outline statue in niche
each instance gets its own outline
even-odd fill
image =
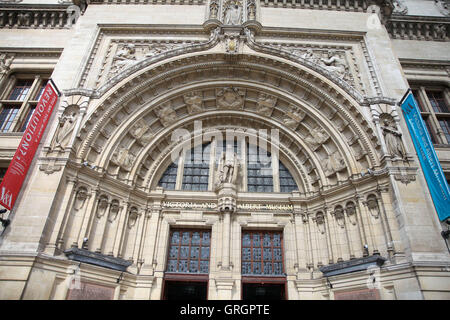
[[[404,159],[406,154],[401,138],[402,134],[398,131],[397,131],[392,119],[392,121],[388,119],[384,119],[381,128],[383,132],[385,142],[387,150],[391,157],[396,158]]]
[[[217,106],[218,108],[237,109],[242,109],[242,108],[244,104],[244,92],[236,88],[230,87],[231,88],[220,89],[216,91],[216,98]]]
[[[188,110],[188,113],[191,114],[198,113],[203,111],[203,106],[202,108],[203,102],[202,93],[198,91],[194,91],[192,92],[184,95],[183,98]]]
[[[71,136],[71,133],[75,125],[75,120],[77,119],[79,111],[79,107],[76,105],[71,105],[66,108],[61,116],[59,120],[57,131],[55,137],[53,148],[58,147],[64,149],[68,142]]]
[[[312,148],[316,148],[324,143],[329,137],[325,130],[319,127],[316,127],[310,131],[310,135],[305,138],[305,140]]]
[[[346,61],[337,54],[335,50],[328,50],[327,54],[327,58],[320,58],[320,63],[327,71],[338,74],[340,76],[344,76],[346,73]]]
[[[111,67],[111,73],[115,74],[128,67],[136,62],[136,52],[135,45],[133,44],[125,44],[119,49],[117,51],[114,57],[113,56],[113,61]]]
[[[169,125],[177,120],[177,116],[175,110],[171,107],[169,103],[163,105],[157,109],[155,111],[161,122],[165,127]]]
[[[248,0],[247,7],[248,16],[248,20],[255,20],[256,18],[256,1],[254,0]]]
[[[324,161],[324,169],[326,176],[332,175],[336,172],[340,171],[346,167],[345,162],[341,155],[340,155],[339,151],[336,150],[336,151],[332,153],[325,158]]]
[[[212,0],[210,3],[210,19],[217,19],[218,11],[219,7],[219,3],[218,0]]]
[[[235,4],[229,3],[225,11],[224,22],[225,25],[238,25],[241,23],[242,13],[242,9],[238,2],[233,3]]]
[[[108,198],[105,196],[103,196],[99,198],[98,204],[97,215],[96,213],[97,218],[101,218],[104,214],[106,211],[108,204]]]
[[[111,204],[108,217],[108,221],[112,223],[116,218],[119,212],[120,206],[119,207],[119,203],[117,200],[113,200],[111,203]]]
[[[260,92],[258,96],[257,107],[256,109],[258,113],[265,116],[270,117],[277,101],[276,97]]]
[[[127,171],[130,171],[132,166],[135,159],[135,157],[127,148],[121,147],[114,153],[114,154],[111,159],[112,162],[117,165],[123,169]]]
[[[78,189],[75,200],[74,207],[75,210],[78,210],[82,208],[87,198],[87,189],[83,187],[82,187]]]
[[[128,227],[131,229],[136,223],[137,219],[139,216],[138,210],[134,207],[130,209],[128,220]]]
[[[225,183],[236,184],[238,168],[239,164],[237,154],[233,152],[222,152],[219,160],[218,167],[219,171],[218,178],[219,183],[221,184]]]
[[[326,230],[325,229],[325,221],[323,213],[319,212],[320,213],[317,213],[315,218],[318,229],[321,234],[324,234]]]

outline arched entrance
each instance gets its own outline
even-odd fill
[[[63,251],[73,246],[130,262],[128,270],[136,276],[136,282],[149,276],[153,279],[150,296],[155,299],[172,296],[172,291],[181,286],[190,287],[201,296],[206,293],[209,299],[234,299],[262,297],[297,298],[299,283],[295,279],[300,273],[305,280],[317,272],[320,266],[365,256],[364,245],[368,245],[370,252],[386,254],[392,249],[391,228],[386,219],[385,201],[377,190],[385,182],[380,176],[361,177],[360,172],[379,166],[379,142],[356,100],[330,80],[304,66],[256,55],[244,55],[237,61],[231,61],[221,54],[203,54],[153,68],[148,67],[114,86],[96,102],[96,107],[83,119],[79,133],[73,144],[72,162],[67,167],[66,174],[77,182],[63,192],[62,201],[65,217],[47,241]],[[192,243],[195,232],[211,234],[207,254],[202,260],[203,246]],[[187,250],[179,243],[172,243],[174,232],[189,233]],[[239,150],[238,164],[227,165],[227,152]],[[264,165],[250,161],[261,154],[269,161]]]

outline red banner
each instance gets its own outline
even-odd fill
[[[33,114],[28,124],[18,147],[11,162],[0,186],[0,204],[10,210],[13,206],[15,202],[37,149],[51,115],[52,111],[58,100],[58,92],[50,80],[44,90]]]

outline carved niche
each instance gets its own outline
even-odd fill
[[[108,202],[108,197],[105,195],[103,195],[99,198],[98,203],[96,217],[99,218],[101,218],[105,213],[107,209],[109,203]]]
[[[242,22],[243,11],[243,7],[241,1],[237,0],[229,0],[224,3],[223,22],[226,25],[240,25]]]
[[[54,142],[52,148],[53,149],[57,147],[63,149],[68,146],[69,141],[70,143],[71,134],[73,130],[76,123],[76,119],[78,118],[80,109],[78,105],[71,105],[66,108],[61,116],[60,116],[57,130],[55,134]]]
[[[88,195],[87,190],[85,187],[80,187],[77,191],[75,198],[74,205],[74,209],[78,211],[79,210],[82,208],[86,200]]]
[[[388,114],[380,114],[380,120],[382,124],[381,127],[383,134],[387,151],[391,158],[397,158],[404,159],[406,155],[406,152],[404,148],[401,136],[402,136],[401,132],[397,130],[394,119]]]
[[[108,218],[108,220],[111,224],[117,217],[120,209],[120,205],[118,200],[115,199],[111,201],[111,203]]]

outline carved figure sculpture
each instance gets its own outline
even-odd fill
[[[74,105],[67,107],[59,119],[59,123],[55,137],[55,142],[53,148],[56,147],[65,148],[69,140],[71,135],[70,135],[75,125],[75,123],[79,113],[78,106]]]
[[[133,137],[134,138],[138,140],[148,131],[149,127],[146,122],[142,119],[141,119],[136,122],[136,123],[130,130],[129,132]]]
[[[346,66],[345,68],[346,63],[344,59],[343,59],[333,50],[329,50],[327,54],[327,58],[321,58],[320,61],[322,65],[327,71],[336,73],[341,76],[344,76],[346,72]]]
[[[305,138],[305,140],[312,148],[316,148],[326,141],[329,137],[327,133],[322,128],[318,127],[316,127],[310,131],[310,135]]]
[[[224,24],[227,25],[237,25],[241,23],[242,12],[242,8],[236,3],[234,4],[230,3],[226,9],[225,11]]]
[[[218,179],[220,183],[229,183],[234,184],[236,183],[238,167],[239,163],[238,162],[237,154],[230,152],[222,152],[220,157],[218,166],[219,172]]]
[[[10,56],[4,53],[3,53],[1,54],[0,55],[0,74],[6,73],[8,71],[14,57],[12,56]]]
[[[127,148],[120,147],[114,154],[111,159],[111,161],[123,169],[127,171],[129,171],[131,168],[133,164],[135,157],[134,155],[129,152]]]
[[[169,125],[177,120],[177,116],[175,110],[169,105],[171,104],[167,104],[160,107],[160,108],[155,111],[160,119],[160,120],[164,127],[169,126]]]
[[[346,167],[345,162],[341,155],[340,155],[339,151],[336,150],[335,152],[331,153],[328,157],[324,159],[324,170],[326,175],[328,176],[345,168]]]
[[[248,0],[247,4],[248,20],[255,20],[256,18],[256,1],[254,0]]]
[[[210,19],[217,19],[218,10],[219,6],[219,4],[218,0],[212,0],[210,3]]]
[[[266,116],[271,116],[272,112],[273,109],[277,101],[276,97],[260,92],[258,96],[257,107],[256,111],[260,114]]]
[[[136,54],[135,45],[131,44],[125,44],[122,48],[118,49],[113,59],[112,65],[111,68],[111,73],[115,74],[128,67],[136,62]]]
[[[384,126],[381,126],[383,133],[387,150],[391,157],[398,158],[396,157],[403,159],[406,154],[401,138],[402,134],[398,131],[396,129],[392,122],[388,119],[384,119],[383,122]]]
[[[192,92],[184,95],[183,98],[188,110],[188,114],[192,114],[204,111],[203,110],[203,101],[201,92],[197,91]]]

